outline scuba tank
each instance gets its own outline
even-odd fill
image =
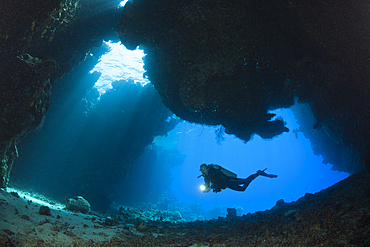
[[[234,177],[236,178],[237,176],[238,175],[218,165],[212,164],[208,165],[212,167],[215,169],[220,171],[225,175],[229,177]]]

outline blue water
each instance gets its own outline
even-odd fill
[[[197,203],[207,211],[217,205],[222,208],[231,207],[243,208],[239,212],[245,214],[272,208],[279,199],[289,202],[296,200],[308,193],[314,193],[326,188],[347,177],[347,173],[333,171],[330,164],[324,166],[322,157],[313,154],[310,142],[301,133],[294,131],[299,127],[290,109],[275,110],[275,113],[286,121],[290,131],[270,140],[264,140],[255,135],[247,144],[232,135],[224,135],[225,139],[220,142],[215,139],[215,130],[219,127],[208,127],[182,121],[164,137],[156,137],[153,142],[133,164],[127,161],[131,156],[126,151],[135,141],[128,138],[140,139],[149,133],[142,133],[151,122],[148,112],[139,107],[137,103],[153,104],[153,99],[130,93],[111,90],[111,80],[135,81],[142,85],[148,83],[143,77],[142,60],[143,53],[138,50],[133,53],[134,63],[120,59],[127,51],[117,44],[106,43],[97,54],[110,49],[106,56],[100,57],[98,66],[93,55],[73,73],[67,75],[53,92],[51,107],[46,115],[44,127],[39,131],[28,133],[18,146],[20,156],[14,163],[11,179],[17,184],[52,197],[63,202],[64,196],[72,197],[80,195],[90,200],[93,210],[98,209],[105,210],[111,202],[129,206],[142,203],[157,204],[162,200],[162,208],[166,209],[166,206]],[[235,173],[241,178],[245,178],[259,170],[267,168],[266,173],[277,174],[278,178],[257,177],[243,193],[227,189],[217,193],[203,193],[198,186],[204,183],[203,178],[196,178],[201,174],[199,168],[202,163],[218,164]],[[124,136],[122,124],[132,122],[144,128]],[[94,87],[105,96],[85,94]],[[102,98],[93,100],[87,105],[88,99],[94,96]],[[174,196],[180,203],[164,195]],[[227,210],[223,210],[220,216],[225,216]],[[98,71],[92,75],[90,71]],[[183,208],[179,205],[175,210]],[[105,107],[92,108],[101,105]]]
[[[278,109],[273,112],[282,117],[291,131],[269,140],[264,140],[257,136],[247,143],[245,143],[232,135],[224,135],[225,139],[220,146],[215,139],[215,131],[217,127],[210,127],[182,122],[166,137],[157,137],[154,143],[167,149],[177,148],[180,153],[187,155],[184,161],[180,166],[173,159],[171,172],[173,179],[170,189],[178,200],[185,203],[197,202],[202,204],[206,210],[217,204],[227,207],[239,206],[243,208],[245,213],[269,209],[280,199],[289,202],[296,200],[308,193],[314,193],[326,188],[347,177],[349,174],[331,170],[332,165],[322,163],[323,158],[313,154],[309,140],[304,137],[302,133],[291,132],[299,127],[290,109]],[[259,177],[252,182],[245,192],[238,192],[227,189],[219,193],[204,193],[198,188],[203,182],[203,178],[196,178],[200,175],[199,166],[203,163],[211,163],[218,164],[238,174],[239,178],[245,178],[261,169],[267,168],[266,173],[278,174],[278,178],[274,179],[263,177]],[[160,190],[167,187],[160,182],[163,169],[159,163],[166,162],[164,156],[154,161],[149,159],[143,163],[150,163],[155,177],[149,178],[145,177],[139,178],[143,168],[139,166],[130,173],[135,178],[123,180],[121,184],[117,186],[117,193],[125,195],[130,192],[139,200],[150,201],[151,195],[160,193],[156,188]],[[119,43],[107,43],[110,52],[103,56],[94,70],[103,72],[116,67],[128,74],[141,79],[141,76],[131,73],[133,67],[137,67],[138,74],[143,73],[141,58],[143,54],[140,50],[132,52],[133,66],[119,66],[121,57],[128,57],[129,52]],[[129,183],[145,184],[150,188],[150,196],[145,197],[149,192],[141,187],[127,189]],[[105,89],[104,82],[99,90]],[[129,61],[123,61],[122,64],[129,64]],[[108,82],[118,78],[109,78]],[[116,75],[108,72],[109,76]]]
[[[326,188],[347,177],[347,173],[330,170],[333,166],[322,164],[323,158],[313,154],[309,140],[304,137],[302,133],[295,134],[291,131],[283,134],[271,140],[264,140],[256,135],[250,142],[245,143],[231,135],[225,135],[225,139],[219,146],[215,139],[215,127],[208,127],[182,122],[161,143],[166,140],[177,147],[180,152],[187,155],[183,164],[171,169],[174,180],[170,187],[177,199],[188,204],[195,201],[202,203],[207,211],[213,205],[217,204],[227,207],[234,207],[238,206],[244,209],[243,214],[272,208],[280,198],[287,202],[296,200],[308,193],[314,193]],[[227,189],[217,193],[203,193],[198,187],[204,182],[202,178],[196,178],[200,174],[199,167],[201,163],[218,164],[235,173],[241,178],[245,178],[261,169],[267,168],[266,173],[277,174],[278,178],[257,177],[244,192],[240,192]],[[289,109],[275,110],[287,123],[287,127],[292,130],[298,127],[293,115]]]

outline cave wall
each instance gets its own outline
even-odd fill
[[[223,124],[226,133],[234,135],[247,142],[253,134],[258,134],[263,138],[268,139],[287,131],[283,119],[270,120],[274,116],[267,111],[281,107],[290,107],[296,98],[310,105],[317,122],[311,128],[324,133],[325,137],[349,150],[346,162],[333,163],[337,170],[353,173],[360,171],[369,164],[369,100],[370,8],[367,1],[355,1],[345,2],[330,0],[321,1],[285,0],[276,1],[270,0],[254,1],[188,0],[184,1],[162,0],[153,1],[138,0],[126,3],[117,29],[121,40],[128,48],[133,49],[140,45],[146,51],[145,64],[147,75],[161,96],[166,106],[178,116],[188,121],[211,125]],[[336,149],[318,148],[320,153],[336,151],[334,155],[341,156]]]
[[[54,60],[42,59],[29,55],[26,48],[30,47],[33,40],[33,33],[36,32],[36,24],[46,23],[50,14],[54,8],[58,8],[60,1],[35,1],[33,5],[25,3],[17,3],[13,1],[2,1],[0,7],[0,21],[2,24],[0,30],[0,89],[1,93],[0,100],[1,113],[0,130],[0,174],[1,176],[0,187],[5,188],[9,181],[9,177],[13,162],[18,156],[18,152],[16,146],[18,142],[28,131],[41,123],[43,115],[48,110],[48,98],[50,95],[50,90],[54,83],[53,75],[57,66]]]
[[[336,142],[336,140],[332,138],[321,128],[313,128],[317,122],[316,118],[313,115],[310,105],[306,102],[305,104],[296,102],[291,108],[294,114],[296,120],[299,125],[298,129],[293,130],[297,135],[300,131],[306,138],[310,140],[311,147],[315,155],[318,155],[323,157],[322,163],[327,164],[335,164],[337,165],[331,168],[334,170],[341,171],[345,171],[352,174],[358,172],[356,171],[362,170],[361,157],[360,153],[340,143]],[[326,152],[322,152],[323,149]]]
[[[147,74],[167,107],[182,119],[203,124],[216,125],[222,124],[227,132],[247,141],[254,133],[268,139],[287,131],[282,119],[271,120],[273,115],[266,113],[273,108],[292,106],[294,97],[310,105],[317,121],[313,128],[321,131],[334,142],[345,147],[353,153],[353,157],[347,157],[347,164],[353,163],[353,167],[347,168],[335,163],[336,169],[354,173],[369,165],[370,116],[369,111],[369,57],[370,14],[368,1],[363,0],[346,2],[331,0],[317,1],[290,0],[234,1],[187,0],[183,1],[165,0],[146,1],[138,0],[127,3],[123,10],[115,8],[120,1],[86,0],[50,0],[16,3],[10,0],[3,0],[0,7],[0,64],[0,107],[1,111],[0,128],[1,188],[7,187],[12,164],[18,155],[17,144],[28,132],[42,125],[43,118],[50,105],[49,99],[53,88],[63,76],[85,59],[91,48],[100,46],[103,39],[115,39],[115,26],[121,17],[116,29],[126,47],[133,49],[139,44],[146,50],[145,65]],[[327,152],[321,148],[320,153]]]
[[[50,96],[53,88],[63,76],[85,59],[91,48],[100,46],[104,38],[109,39],[116,38],[114,27],[118,20],[121,10],[116,8],[120,1],[86,0],[57,0],[27,1],[17,2],[10,0],[5,0],[0,2],[0,76],[0,113],[1,117],[0,124],[0,173],[1,179],[0,188],[5,188],[9,181],[9,177],[14,161],[18,156],[17,144],[26,134],[42,125],[44,116],[50,105]]]

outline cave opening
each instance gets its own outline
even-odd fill
[[[369,246],[370,198],[369,168],[370,150],[369,63],[370,45],[369,6],[367,1],[300,1],[148,0],[50,0],[27,2],[16,6],[12,0],[3,0],[0,9],[0,62],[0,162],[0,243],[10,246],[147,246],[211,246],[215,245],[254,246],[278,245],[315,246],[340,245]],[[271,177],[261,172],[243,193],[227,189],[217,193],[203,193],[199,187],[205,183],[199,169],[201,163],[221,165],[243,179],[264,168]],[[83,204],[78,209],[69,207],[72,203]]]
[[[314,193],[326,188],[347,177],[347,173],[330,170],[331,164],[323,164],[323,159],[313,153],[310,143],[299,130],[299,125],[291,109],[277,109],[270,112],[285,121],[291,131],[269,140],[264,140],[256,134],[247,144],[232,135],[221,133],[218,137],[215,131],[220,130],[220,126],[204,126],[179,120],[176,127],[167,134],[148,132],[146,134],[155,138],[143,141],[149,146],[137,152],[134,139],[139,139],[145,134],[145,130],[157,116],[145,111],[153,111],[148,105],[157,104],[163,117],[161,125],[177,118],[163,105],[144,74],[142,57],[146,55],[140,50],[129,51],[119,42],[107,41],[98,49],[90,53],[84,63],[68,76],[56,90],[52,99],[53,105],[47,114],[45,124],[40,132],[28,134],[19,145],[20,158],[15,163],[13,174],[13,182],[19,186],[25,186],[44,193],[62,202],[64,197],[82,193],[92,204],[92,208],[99,210],[117,210],[119,205],[137,207],[147,209],[152,207],[164,210],[173,210],[181,212],[186,220],[209,219],[221,216],[225,217],[227,207],[236,207],[239,215],[271,209],[279,199],[289,202],[296,200],[308,193]],[[235,172],[241,177],[246,177],[260,169],[268,168],[269,172],[278,174],[278,179],[256,179],[244,193],[227,190],[217,194],[204,194],[198,189],[203,179],[197,179],[201,163],[216,163]],[[126,155],[132,159],[132,151],[137,153],[130,166],[126,166]],[[131,133],[133,125],[143,127],[135,134]],[[130,152],[123,152],[123,145],[132,145]],[[313,125],[315,120],[312,115],[308,124]],[[181,203],[185,205],[186,210],[180,207]],[[139,140],[136,145],[144,145]],[[196,211],[188,213],[190,208]]]
[[[143,59],[142,59],[145,55],[142,49],[137,48],[134,50],[129,50],[124,47],[120,42],[107,41],[103,41],[103,46],[106,46],[109,51],[105,54],[102,55],[99,61],[89,73],[91,74],[95,72],[101,73],[101,74],[98,80],[93,87],[97,88],[100,94],[104,94],[107,90],[112,89],[112,82],[121,80],[122,81],[130,81],[134,83],[137,83],[143,86],[149,83],[148,79],[144,77],[145,71],[143,67]]]
[[[106,186],[105,180],[116,180],[126,172],[131,163],[132,157],[136,157],[140,154],[142,147],[150,144],[152,135],[162,133],[166,129],[165,125],[170,113],[161,103],[153,88],[144,77],[142,58],[144,54],[141,50],[130,51],[126,49],[118,42],[107,41],[87,54],[85,61],[71,71],[54,90],[51,98],[52,106],[46,116],[44,124],[27,135],[18,146],[20,156],[13,170],[13,177],[12,182],[22,187],[28,187],[36,191],[40,191],[63,203],[63,197],[75,194],[85,194],[86,190],[90,190],[88,197],[102,203],[95,208],[101,210],[108,207],[111,200],[106,200],[108,205],[104,204],[98,195],[102,195],[109,191],[110,184]],[[107,194],[102,198],[106,198],[111,195]]]
[[[178,200],[185,203],[194,205],[201,204],[205,211],[205,219],[216,218],[220,216],[226,217],[226,208],[237,208],[239,215],[272,209],[278,200],[282,199],[286,202],[296,201],[307,193],[315,193],[327,188],[349,176],[348,173],[332,170],[332,165],[326,163],[320,155],[314,154],[309,140],[299,130],[299,126],[292,109],[277,109],[272,111],[285,120],[290,131],[270,140],[263,139],[256,134],[250,142],[246,143],[232,135],[225,134],[220,141],[215,132],[219,127],[196,125],[185,121],[178,124],[176,128],[166,137],[157,137],[153,142],[163,146],[176,145],[180,152],[187,155],[184,161],[181,165],[172,168],[173,182],[169,188]],[[234,172],[244,178],[260,169],[268,168],[268,172],[279,175],[277,179],[258,178],[250,184],[245,192],[238,192],[231,190],[226,190],[216,194],[212,193],[205,194],[199,189],[199,185],[203,184],[203,179],[196,177],[201,174],[199,167],[201,163],[218,164]]]

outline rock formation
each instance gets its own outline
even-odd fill
[[[128,48],[133,49],[140,45],[146,51],[145,66],[149,79],[156,88],[168,108],[180,117],[189,121],[211,125],[224,125],[226,133],[234,135],[247,142],[254,133],[268,139],[288,130],[281,119],[271,119],[275,116],[268,111],[281,107],[290,107],[295,97],[311,106],[316,122],[310,127],[343,147],[345,154],[335,152],[341,161],[333,164],[336,169],[352,173],[359,171],[368,163],[369,109],[369,67],[370,43],[369,8],[366,1],[360,1],[345,3],[330,0],[320,1],[275,1],[271,0],[255,1],[188,0],[179,2],[170,0],[156,1],[136,0],[126,5],[117,28],[121,40]],[[334,150],[320,150],[321,154]]]
[[[42,125],[44,116],[50,105],[49,98],[53,88],[60,78],[85,59],[91,49],[100,45],[103,39],[116,39],[114,27],[123,43],[132,50],[140,44],[147,54],[144,61],[147,75],[169,109],[181,118],[193,122],[210,125],[222,125],[226,132],[247,141],[255,134],[268,139],[287,131],[283,119],[277,119],[268,111],[281,107],[292,107],[295,98],[310,105],[316,122],[311,130],[320,133],[314,143],[320,143],[322,136],[341,147],[333,149],[322,144],[317,152],[329,158],[333,152],[339,161],[333,162],[335,169],[352,173],[358,172],[369,164],[369,98],[370,14],[368,3],[364,0],[345,3],[332,0],[314,1],[293,0],[233,1],[187,0],[183,1],[163,0],[154,1],[138,0],[129,3],[122,10],[115,7],[120,1],[55,0],[27,2],[15,7],[11,0],[2,2],[0,17],[3,24],[0,31],[1,114],[0,125],[1,187],[7,186],[12,165],[18,154],[16,145],[26,133]]]

